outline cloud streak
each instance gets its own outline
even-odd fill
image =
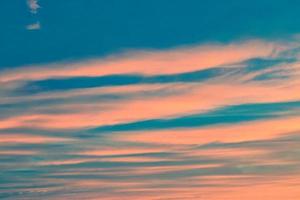
[[[223,45],[210,45],[186,48],[181,48],[167,51],[147,52],[133,52],[109,57],[105,59],[87,61],[82,63],[54,64],[47,66],[43,66],[43,69],[37,66],[27,67],[22,69],[10,70],[3,72],[0,76],[0,81],[33,80],[37,80],[58,77],[75,77],[86,76],[90,77],[110,75],[127,74],[137,74],[150,75],[183,73],[207,69],[221,65],[225,65],[230,66],[230,64],[237,63],[253,58],[266,58],[275,56],[278,52],[287,48],[285,44],[256,40],[251,40],[238,43]]]

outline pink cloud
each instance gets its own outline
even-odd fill
[[[117,74],[137,73],[146,75],[163,74],[174,74],[206,69],[220,65],[230,64],[240,62],[248,59],[260,57],[270,57],[274,56],[279,52],[287,47],[282,44],[256,40],[242,42],[225,45],[217,44],[173,49],[165,51],[141,52],[134,52],[121,55],[112,56],[101,60],[93,60],[76,63],[70,63],[54,64],[46,66],[41,66],[23,67],[18,69],[3,71],[0,76],[0,81],[4,82],[7,81],[47,79],[53,77],[93,76],[99,76]]]

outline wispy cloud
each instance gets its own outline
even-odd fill
[[[38,8],[39,10],[40,6],[38,3],[38,0],[27,0],[27,4],[29,9],[32,14],[36,15],[38,12]],[[26,29],[30,31],[37,30],[38,30],[42,27],[41,26],[39,21],[35,21],[37,22],[30,24],[26,26]]]
[[[40,8],[40,5],[38,4],[38,0],[27,0],[27,4],[29,8],[31,13],[36,14],[37,13],[39,8]]]
[[[29,30],[39,30],[41,27],[40,22],[35,22],[37,23],[30,24],[26,26],[26,29]]]

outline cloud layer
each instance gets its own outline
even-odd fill
[[[0,71],[0,159],[1,165],[0,198],[17,199],[68,199],[72,198],[89,199],[178,199],[228,199],[232,200],[245,199],[295,199],[299,193],[300,173],[299,147],[300,134],[300,91],[299,44],[296,38],[288,41],[245,40],[228,44],[216,44],[179,48],[162,51],[145,51],[129,52],[104,58],[79,62],[57,63],[35,66],[26,66],[15,69],[8,69]],[[37,1],[28,1],[33,14],[39,7]]]

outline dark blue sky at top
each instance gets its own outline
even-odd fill
[[[185,45],[190,45],[211,42],[228,42],[240,39],[256,37],[269,39],[271,38],[284,39],[290,35],[300,32],[300,1],[253,0],[249,1],[243,0],[134,0],[39,0],[41,8],[36,16],[31,14],[26,4],[26,0],[0,0],[0,68],[16,67],[24,65],[55,62],[69,60],[78,60],[90,58],[98,58],[128,49],[162,49]],[[26,30],[26,25],[40,20],[41,29],[33,31]]]

